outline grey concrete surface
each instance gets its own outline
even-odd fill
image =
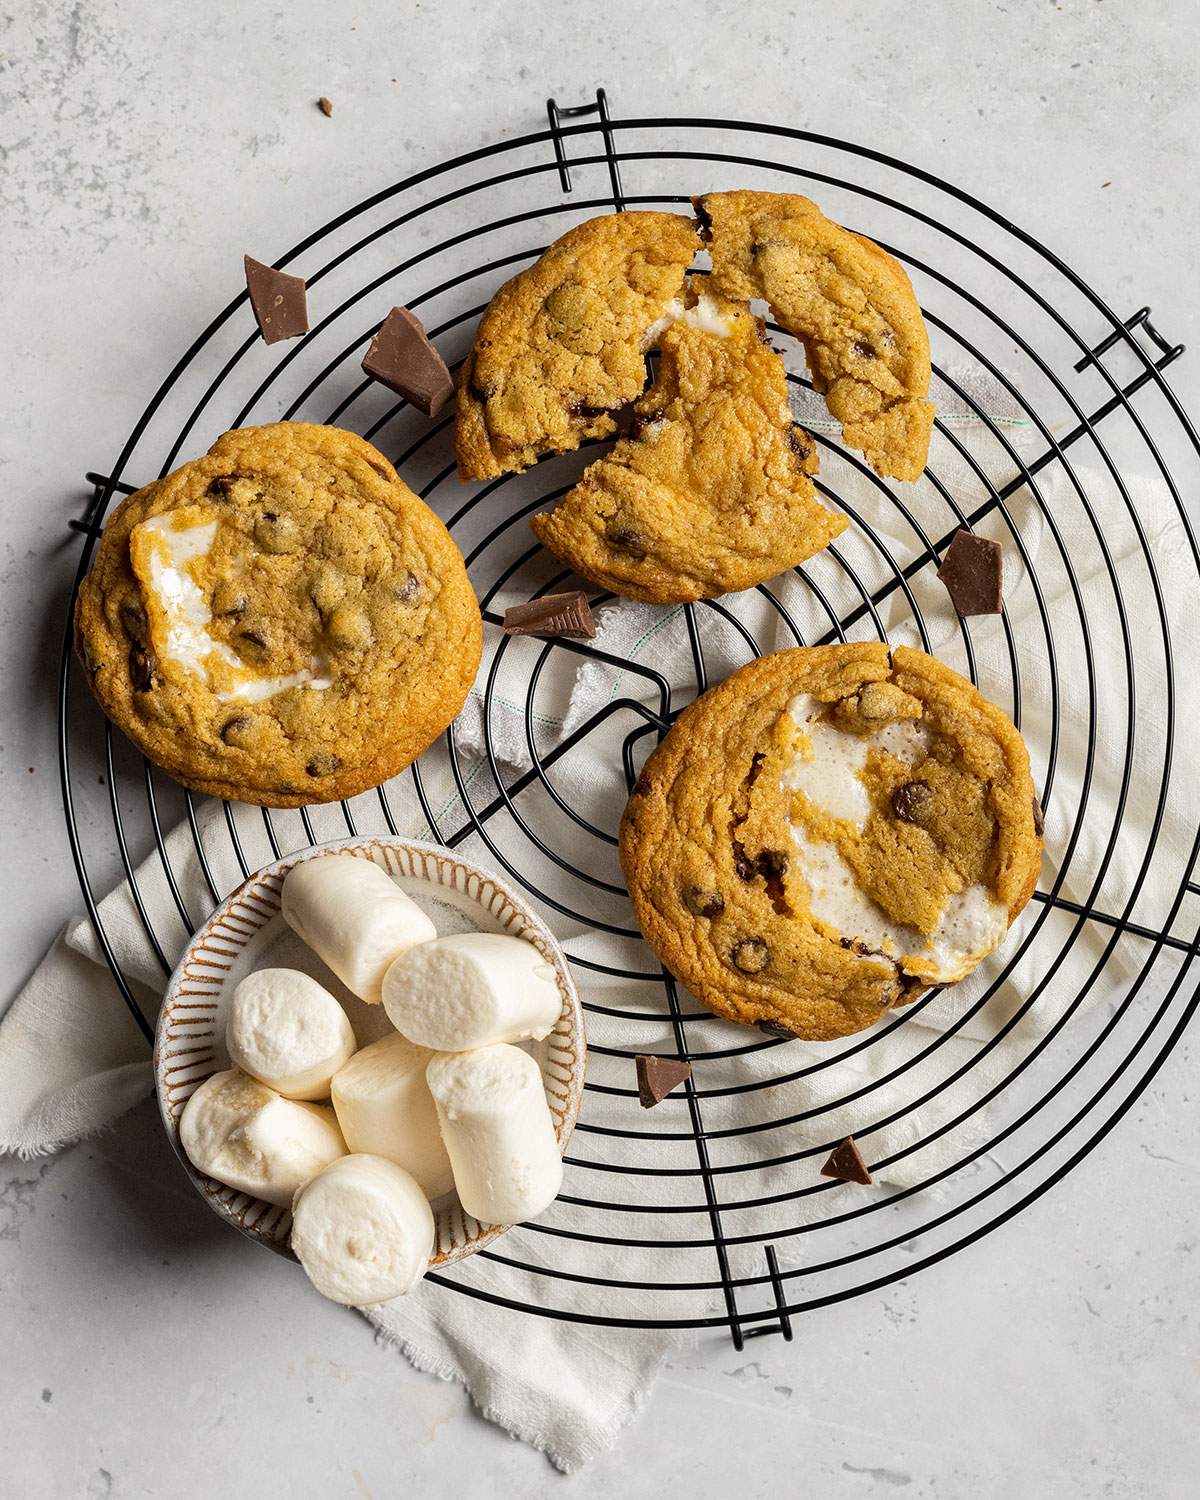
[[[1034,230],[1124,311],[1148,301],[1171,336],[1198,347],[1172,374],[1185,403],[1200,410],[1200,318],[1195,291],[1199,12],[1191,0],[804,4],[528,0],[528,4],[274,3],[10,0],[0,11],[0,349],[2,776],[5,846],[0,875],[4,994],[14,993],[79,897],[61,821],[51,690],[77,551],[64,526],[81,505],[83,471],[107,463],[172,357],[233,290],[243,248],[270,259],[340,207],[447,154],[540,125],[545,95],[577,101],[604,83],[620,113],[694,113],[769,118],[872,144],[962,184]],[[0,1495],[7,1497],[276,1495],[433,1496],[657,1494],[963,1497],[1175,1497],[1193,1493],[1200,1460],[1196,1421],[1200,1126],[1194,1102],[1195,1037],[1185,1042],[1117,1132],[1046,1199],[978,1246],[910,1282],[803,1319],[794,1345],[762,1340],[742,1355],[711,1337],[674,1356],[648,1408],[614,1451],[571,1480],[478,1419],[459,1390],[414,1373],[356,1318],[307,1295],[293,1270],[227,1232],[188,1191],[146,1105],[105,1136],[48,1161],[0,1164]],[[313,106],[319,93],[335,101],[331,120]]]

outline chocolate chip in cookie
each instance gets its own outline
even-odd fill
[[[724,896],[714,889],[691,886],[685,889],[683,896],[684,904],[693,915],[712,919],[721,914],[725,908]]]
[[[927,783],[917,780],[903,783],[893,791],[891,798],[892,811],[898,820],[912,824],[920,824],[931,808],[933,793]]]
[[[749,974],[760,973],[766,966],[769,959],[769,949],[767,943],[761,938],[755,937],[740,940],[732,950],[732,962],[741,972]]]
[[[759,1019],[754,1024],[767,1035],[780,1040],[795,1040],[798,1034],[778,1021],[765,1019]]]
[[[606,533],[611,544],[620,551],[636,559],[644,559],[646,555],[647,543],[645,536],[635,528],[627,523],[619,521],[609,523]]]
[[[334,774],[342,765],[342,758],[333,753],[323,753],[310,757],[305,766],[306,775],[315,778],[324,777]]]

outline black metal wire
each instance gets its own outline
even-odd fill
[[[1050,802],[1061,751],[1060,635],[1071,629],[1081,638],[1089,717],[1079,788],[1056,878],[1036,893],[1036,913],[988,992],[904,1062],[823,1104],[716,1125],[704,1119],[724,1102],[817,1079],[847,1059],[865,1057],[930,1004],[928,996],[872,1033],[831,1046],[820,1060],[792,1068],[779,1041],[752,1034],[735,1045],[702,1046],[696,1029],[709,1021],[644,953],[642,969],[629,966],[634,925],[597,918],[592,900],[622,892],[585,849],[611,862],[614,830],[594,823],[555,786],[554,768],[592,733],[625,725],[621,754],[627,787],[648,741],[661,737],[681,708],[680,695],[650,662],[622,659],[583,641],[544,642],[527,676],[522,718],[530,769],[510,777],[495,748],[494,709],[511,642],[500,637],[482,687],[489,791],[479,807],[452,730],[444,745],[461,806],[452,816],[431,806],[419,763],[409,774],[432,836],[453,847],[475,834],[492,860],[560,916],[613,941],[613,952],[572,955],[588,997],[588,975],[627,980],[648,998],[638,1008],[587,1001],[594,1023],[658,1021],[695,1072],[657,1116],[641,1116],[629,1087],[590,1081],[585,1097],[630,1102],[620,1125],[590,1118],[585,1098],[559,1211],[480,1255],[543,1289],[509,1297],[471,1282],[468,1263],[436,1281],[493,1304],[602,1326],[724,1327],[735,1341],[773,1331],[792,1338],[791,1315],[889,1284],[978,1240],[1049,1189],[1108,1133],[1154,1076],[1198,1004],[1191,962],[1200,948],[1200,924],[1182,912],[1200,888],[1193,875],[1200,828],[1161,929],[1133,919],[1172,789],[1175,700],[1168,602],[1124,474],[1097,428],[1118,412],[1174,502],[1198,584],[1200,560],[1179,490],[1195,483],[1200,443],[1162,373],[1184,350],[1163,337],[1144,307],[1122,321],[1050,250],[963,190],[876,151],[810,133],[739,120],[613,119],[603,89],[591,103],[565,108],[547,101],[548,130],[482,147],[409,177],[339,215],[277,262],[284,268],[357,221],[364,232],[306,275],[310,288],[392,235],[408,253],[357,286],[274,361],[248,398],[231,409],[226,391],[259,339],[242,337],[205,382],[204,367],[246,308],[242,292],[206,327],[159,387],[107,475],[90,474],[77,585],[114,496],[132,492],[125,470],[185,375],[202,389],[173,438],[152,445],[161,474],[173,467],[198,424],[242,425],[297,371],[307,371],[282,414],[294,417],[331,382],[338,391],[379,319],[382,292],[402,284],[410,308],[450,297],[461,309],[429,326],[434,339],[462,337],[479,314],[499,273],[510,274],[543,249],[545,224],[591,211],[687,204],[679,192],[627,192],[622,172],[694,163],[699,191],[715,168],[768,173],[776,184],[830,189],[893,215],[913,241],[886,245],[946,301],[924,309],[929,326],[1011,395],[1044,446],[1028,460],[997,426],[992,434],[1013,475],[997,488],[951,428],[939,421],[939,437],[973,473],[984,500],[965,512],[934,464],[925,479],[947,513],[945,533],[929,535],[900,492],[830,440],[819,439],[916,541],[908,559],[894,557],[877,520],[847,506],[834,474],[820,484],[886,573],[869,586],[840,544],[796,573],[818,618],[815,636],[769,587],[758,589],[793,641],[843,640],[859,626],[885,638],[881,606],[899,595],[925,648],[931,641],[912,582],[936,564],[956,529],[996,516],[1028,569],[1049,670],[1050,698],[1042,800]],[[858,1135],[867,1153],[883,1129],[961,1084],[978,1080],[965,1106],[874,1167],[890,1166],[977,1119],[990,1104],[1034,1078],[1032,1098],[1015,1118],[912,1186],[848,1203],[828,1181],[787,1172],[820,1156],[834,1141],[787,1149],[787,1132],[854,1100],[869,1101],[947,1052],[1054,920],[1055,945],[1021,1007],[963,1063],[890,1111],[885,1103]],[[421,429],[396,463],[437,465],[420,490],[463,542],[491,631],[501,588],[551,593],[567,575],[547,576],[537,547],[512,546],[528,515],[563,492],[561,484],[513,506],[500,478],[461,497],[444,454],[449,417]],[[68,620],[59,681],[59,755],[67,828],[86,907],[121,994],[146,1036],[152,1035],[99,912],[91,870],[103,860],[77,769],[97,712],[76,690]],[[1152,648],[1166,673],[1165,738],[1156,784],[1135,789],[1154,816],[1121,910],[1098,906],[1131,795],[1138,663]],[[1129,710],[1109,771],[1119,770],[1115,815],[1083,901],[1062,893],[1092,799],[1098,747],[1096,675],[1101,643]],[[564,652],[629,674],[636,691],[620,692],[552,747],[537,744],[535,703],[546,666]],[[1125,505],[1157,607],[1135,648],[1118,564],[1069,452],[1085,442]],[[1054,467],[1088,523],[1118,630],[1098,643],[1071,552],[1037,477]],[[1046,994],[1085,933],[1108,935],[1053,1025],[999,1079],[985,1080],[984,1064]],[[165,973],[177,934],[158,933],[150,916],[121,804],[131,788],[106,728],[103,743],[113,841],[150,949]],[[1038,507],[1074,616],[1053,613],[1008,503],[1020,490]],[[1121,941],[1145,944],[1145,963],[1106,1022],[1085,1031],[1074,1024]],[[733,599],[683,609],[695,692],[708,684],[707,632],[716,625],[759,654]],[[957,1182],[1009,1141],[1026,1152],[991,1181],[916,1222],[901,1217],[913,1203],[941,1207],[930,1191]],[[529,225],[538,226],[534,243],[480,260],[424,289],[412,279],[456,251]],[[153,773],[142,771],[151,846],[180,924],[193,923],[162,827]],[[1070,415],[1063,433],[987,350],[989,333],[996,349],[1015,350]],[[945,245],[967,254],[1011,289],[990,304],[937,263]],[[875,1223],[898,1227],[782,1270],[776,1252],[850,1225],[860,1240]],[[556,1284],[610,1291],[653,1294],[619,1315],[553,1299]],[[706,1086],[709,1066],[756,1053],[779,1061],[760,1082]],[[556,848],[538,833],[523,802],[538,797],[585,843]],[[661,1276],[598,1270],[587,1250],[650,1252]],[[213,905],[222,896],[190,793],[183,804],[199,869]],[[341,805],[347,830],[372,817],[398,831],[386,786],[371,800]],[[1008,616],[1001,619],[1016,723],[1029,693]],[[1065,362],[1021,329],[1015,298],[1074,349]],[[695,1179],[700,1194],[683,1202],[620,1192],[627,1185]],[[718,1160],[722,1143],[778,1134],[784,1147],[739,1161]],[[497,216],[511,188],[545,184],[545,201]],[[435,240],[415,229],[460,207],[469,226]],[[339,422],[373,386],[357,377],[324,417]],[[564,875],[561,896],[535,890],[526,860]],[[1075,395],[1071,374],[1099,379],[1105,393],[1089,412]],[[616,1214],[637,1216],[657,1233],[619,1235],[604,1226]],[[577,198],[574,173],[603,173],[608,193]],[[896,1267],[887,1256],[920,1233],[931,1247]],[[229,807],[224,822],[238,868],[250,860]],[[371,439],[405,414],[402,401],[362,428]],[[743,1233],[737,1216],[778,1208],[785,1216]],[[325,335],[338,337],[338,351],[312,372],[310,355]],[[1143,392],[1167,412],[1153,425],[1132,403]],[[264,832],[275,855],[290,842],[264,810]],[[978,675],[970,622],[960,622],[968,674]],[[979,418],[985,415],[949,370],[939,376]],[[696,133],[729,139],[735,150],[693,149]],[[634,1047],[594,1041],[596,1057],[629,1058]],[[1162,448],[1182,445],[1189,471],[1181,480]],[[757,1269],[734,1269],[741,1247],[762,1249]],[[1105,356],[1132,359],[1136,374],[1120,382]],[[360,302],[375,318],[344,339]],[[694,1218],[707,1227],[697,1236],[662,1227]],[[688,1273],[694,1252],[712,1257],[709,1275]],[[1067,315],[1069,296],[1083,305],[1087,332]],[[401,211],[372,227],[369,217],[395,200]],[[858,602],[838,607],[837,581],[850,586]],[[973,313],[969,327],[946,314],[952,303]],[[310,813],[300,810],[304,840],[316,838]],[[690,1142],[694,1166],[667,1153]],[[922,208],[917,188],[934,195],[938,213]],[[1149,985],[1166,987],[1157,1005],[1141,996]],[[1075,1108],[1056,1128],[1053,1111],[1069,1101]],[[639,1143],[638,1160],[624,1161],[624,1140]]]

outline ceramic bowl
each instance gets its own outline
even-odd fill
[[[281,886],[288,869],[309,858],[357,858],[373,860],[431,917],[440,935],[466,930],[505,933],[531,941],[554,968],[562,1005],[558,1023],[544,1040],[524,1044],[540,1066],[560,1148],[565,1152],[581,1103],[586,1057],[582,1010],[564,953],[547,927],[515,891],[495,875],[439,845],[392,837],[360,837],[312,847],[285,857],[254,874],[225,901],[193,937],[167,987],[157,1026],[154,1063],[158,1104],[166,1132],[190,1179],[215,1212],[248,1236],[289,1257],[290,1211],[228,1188],[193,1169],[179,1140],[179,1119],[189,1095],[214,1072],[230,1067],[224,1036],[234,988],[249,972],[271,966],[298,968],[312,975],[343,1002],[362,1046],[392,1031],[382,1006],[368,1006],[350,994],[281,918]],[[484,1225],[465,1213],[454,1192],[435,1200],[436,1246],[431,1268],[443,1267],[469,1256],[505,1231],[506,1226]]]

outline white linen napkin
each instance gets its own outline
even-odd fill
[[[1127,497],[1095,460],[1073,480],[1055,465],[1011,497],[977,527],[1004,543],[1007,615],[960,623],[928,564],[897,586],[895,571],[941,537],[1014,473],[1037,440],[994,403],[991,426],[940,402],[954,438],[939,436],[931,469],[942,485],[883,486],[835,451],[823,456],[821,482],[858,523],[824,556],[769,586],[695,611],[709,681],[716,681],[759,650],[819,640],[878,588],[895,587],[850,633],[922,646],[977,678],[983,691],[1020,719],[1046,799],[1046,862],[1040,887],[1068,905],[1034,901],[1002,950],[962,984],[879,1024],[870,1045],[777,1043],[704,1014],[682,996],[687,1037],[738,1242],[729,1252],[734,1276],[761,1274],[761,1237],[776,1238],[783,1267],[801,1262],[792,1232],[820,1215],[820,1200],[798,1199],[781,1229],[760,1167],[854,1134],[880,1183],[902,1190],[944,1173],[995,1129],[1004,1095],[969,1113],[1057,1024],[1118,1001],[1116,982],[1137,970],[1142,940],[1121,934],[1098,983],[1089,984],[1115,928],[1076,917],[1071,902],[1158,930],[1169,924],[1200,820],[1197,792],[1175,769],[1162,818],[1157,805],[1168,733],[1166,683],[1152,582],[1143,561],[1140,527],[1164,584],[1176,660],[1196,650],[1200,627],[1184,593],[1184,536],[1170,494],[1147,474]],[[516,805],[563,865],[539,851],[505,813],[461,841],[462,852],[487,864],[511,857],[574,961],[589,1016],[589,1086],[564,1196],[535,1227],[515,1229],[497,1247],[507,1262],[473,1257],[450,1276],[478,1293],[584,1315],[597,1311],[596,1287],[571,1275],[620,1281],[713,1280],[712,1248],[675,1248],[668,1267],[655,1234],[703,1227],[683,1097],[673,1095],[649,1117],[637,1112],[629,1052],[676,1050],[660,982],[611,977],[591,965],[648,970],[648,954],[628,929],[631,917],[613,852],[570,820],[573,814],[611,833],[626,795],[621,753],[625,736],[660,708],[658,680],[667,680],[676,709],[696,691],[693,645],[685,612],[620,602],[602,608],[596,646],[611,663],[552,648],[527,731],[525,689],[545,644],[490,632],[481,685],[499,648],[490,709],[495,766],[486,759],[482,697],[475,693],[454,727],[461,785],[443,745],[421,760],[423,802],[410,774],[387,785],[388,813],[401,834],[448,837],[529,766],[583,735],[552,767],[556,804],[535,783]],[[674,1335],[666,1330],[614,1330],[526,1315],[427,1282],[414,1294],[365,1314],[419,1368],[462,1381],[486,1415],[569,1471],[607,1446],[643,1402]],[[64,932],[0,1025],[0,1150],[46,1153],[109,1123],[150,1087],[145,1043],[117,1004],[91,924],[76,920]],[[187,940],[175,893],[196,925],[243,874],[274,856],[258,809],[199,803],[196,838],[186,821],[166,836],[165,859],[153,847],[135,873],[140,896],[159,934],[175,933],[171,965]],[[116,958],[151,1017],[165,976],[126,884],[104,899],[100,915]],[[1175,725],[1197,722],[1200,689],[1190,671],[1175,677]],[[351,804],[357,832],[385,832],[382,806],[372,794]],[[645,1298],[614,1285],[605,1293],[608,1316],[643,1315]],[[298,814],[277,813],[271,825],[285,849],[310,842]],[[339,808],[309,810],[317,842],[348,833]],[[1138,671],[1131,691],[1126,679],[1122,624],[1134,630]],[[612,1161],[681,1175],[613,1174]],[[582,1248],[552,1232],[561,1227],[597,1236]],[[637,1129],[644,1121],[681,1139],[653,1140]],[[1135,706],[1138,725],[1129,757],[1125,735]],[[1110,583],[1110,561],[1121,581],[1120,606]]]

